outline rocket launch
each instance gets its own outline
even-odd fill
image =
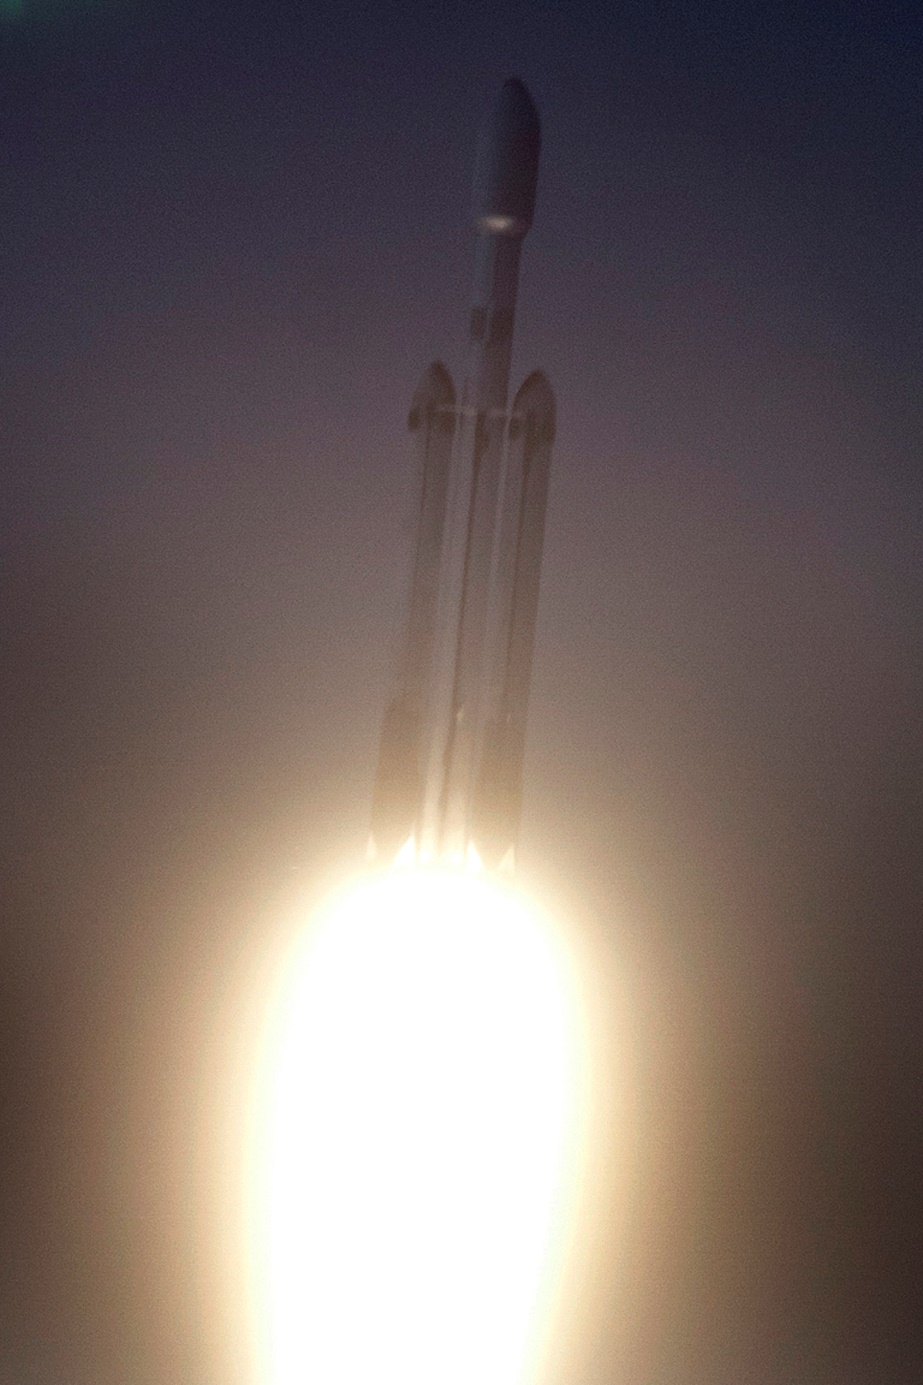
[[[539,371],[528,376],[509,407],[509,373],[521,250],[533,219],[540,145],[540,123],[530,94],[521,81],[506,80],[482,130],[476,158],[472,210],[476,234],[467,367],[460,398],[444,365],[437,361],[425,371],[412,402],[408,425],[415,437],[420,483],[407,609],[392,693],[385,712],[373,798],[370,854],[385,864],[406,853],[418,862],[479,863],[491,870],[512,868],[519,822],[525,734],[555,410],[550,384]]]
[[[532,1385],[548,1376],[545,1358],[563,1308],[589,1164],[592,1066],[580,953],[570,936],[505,877],[515,864],[525,732],[554,419],[554,399],[544,376],[532,373],[509,404],[509,374],[520,255],[534,212],[540,125],[528,91],[514,79],[504,84],[480,140],[474,183],[475,256],[467,367],[460,393],[440,362],[428,366],[412,399],[409,422],[419,465],[415,533],[394,684],[385,711],[374,792],[370,854],[377,865],[300,931],[280,971],[279,998],[267,1038],[253,1167],[257,1373],[270,1385],[432,1385]]]

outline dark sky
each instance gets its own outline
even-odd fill
[[[923,473],[921,469],[923,30],[918,4],[309,4],[286,0],[5,0],[0,10],[0,340],[2,660],[0,818],[2,1115],[0,1385],[246,1385],[227,1308],[237,1271],[235,1112],[281,899],[320,892],[362,858],[378,729],[401,606],[412,476],[405,412],[422,367],[436,355],[460,369],[470,265],[467,203],[476,128],[500,81],[514,72],[532,89],[545,125],[537,220],[524,250],[514,376],[540,365],[554,381],[559,415],[528,745],[524,871],[590,938],[624,1051],[612,1052],[613,1140],[630,1169],[600,1189],[581,1320],[562,1351],[558,1385],[905,1385],[922,1378],[923,810]]]

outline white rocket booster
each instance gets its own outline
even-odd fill
[[[464,862],[476,859],[491,869],[512,864],[519,821],[525,730],[555,411],[552,390],[540,371],[529,376],[508,410],[509,371],[521,249],[533,219],[541,130],[531,97],[521,81],[509,79],[483,128],[475,168],[473,212],[477,231],[467,373],[459,401],[447,370],[439,361],[426,370],[413,400],[408,424],[416,435],[421,477],[416,538],[405,628],[393,693],[385,713],[372,813],[371,854],[386,861],[406,850],[422,861]]]

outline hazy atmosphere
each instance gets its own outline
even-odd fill
[[[598,989],[613,1013],[611,1175],[601,1181],[582,1303],[550,1385],[908,1385],[923,1374],[920,1172],[923,1155],[923,468],[923,259],[920,252],[923,26],[917,5],[456,5],[140,0],[7,0],[0,6],[2,646],[0,818],[2,1118],[0,1385],[247,1385],[234,1323],[241,1274],[235,1113],[273,940],[292,897],[316,898],[363,863],[378,736],[406,583],[414,473],[406,413],[422,368],[435,357],[462,368],[471,261],[468,203],[475,137],[484,108],[510,73],[528,83],[544,123],[536,216],[523,253],[513,381],[540,366],[554,383],[558,412],[526,757],[522,881],[568,916],[599,962]]]

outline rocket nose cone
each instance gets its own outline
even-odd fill
[[[473,214],[478,227],[484,230],[521,236],[527,232],[533,220],[541,136],[539,118],[530,94],[522,82],[512,77],[504,83],[494,106],[483,124],[478,147],[473,190]]]

